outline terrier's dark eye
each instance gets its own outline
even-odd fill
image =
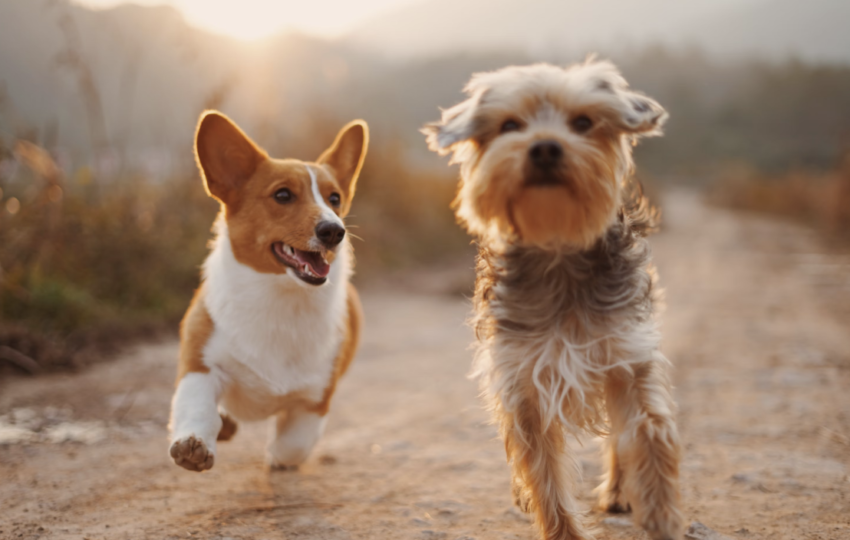
[[[500,132],[503,133],[517,131],[520,129],[520,125],[517,121],[513,120],[507,120],[501,125]]]
[[[337,208],[339,207],[341,202],[341,198],[339,194],[335,192],[329,196],[329,201],[332,206]]]
[[[283,188],[278,190],[274,194],[274,198],[277,203],[281,204],[285,204],[290,202],[295,198],[291,192],[288,188]]]
[[[593,122],[587,115],[582,115],[575,118],[570,122],[574,130],[578,133],[584,133],[590,130],[593,126]]]

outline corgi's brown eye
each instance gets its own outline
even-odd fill
[[[329,201],[331,205],[335,207],[339,207],[341,202],[341,199],[339,194],[335,192],[329,196]]]
[[[575,118],[570,122],[574,130],[578,133],[585,133],[590,130],[593,126],[593,122],[587,115],[582,115]]]
[[[292,201],[294,197],[290,190],[287,188],[283,188],[278,190],[274,194],[274,198],[276,202],[280,204],[284,204],[288,203]]]
[[[517,121],[513,120],[506,120],[502,125],[500,129],[500,133],[505,133],[519,130],[521,126]]]

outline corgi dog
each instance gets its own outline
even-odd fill
[[[205,471],[214,465],[217,440],[228,440],[235,434],[238,420],[249,421],[274,418],[274,430],[266,455],[271,468],[290,469],[304,462],[322,434],[336,385],[351,363],[358,344],[363,315],[358,295],[351,283],[353,252],[343,220],[349,211],[368,146],[368,124],[355,120],[341,129],[332,145],[314,162],[271,158],[226,116],[213,110],[201,114],[195,137],[195,155],[207,193],[221,204],[210,253],[203,266],[203,279],[181,323],[178,373],[170,420],[170,456],[176,464],[191,471]]]

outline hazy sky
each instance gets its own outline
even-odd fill
[[[192,24],[205,29],[245,39],[262,38],[285,29],[295,29],[312,34],[328,37],[339,36],[365,20],[392,8],[414,3],[422,0],[73,0],[78,4],[93,7],[108,7],[124,3],[132,3],[148,5],[165,4],[173,5],[183,12],[187,20]]]

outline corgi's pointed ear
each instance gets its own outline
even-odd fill
[[[358,177],[366,157],[369,140],[369,132],[367,123],[362,120],[355,120],[346,125],[339,131],[333,144],[318,157],[317,163],[330,167],[341,188],[344,192],[344,206],[342,213],[346,213],[354,194]]]
[[[233,199],[233,194],[253,175],[260,163],[269,156],[260,148],[232,121],[226,116],[216,111],[206,111],[201,115],[196,132],[195,143],[196,158],[203,177],[206,189],[211,196],[226,204]]]

